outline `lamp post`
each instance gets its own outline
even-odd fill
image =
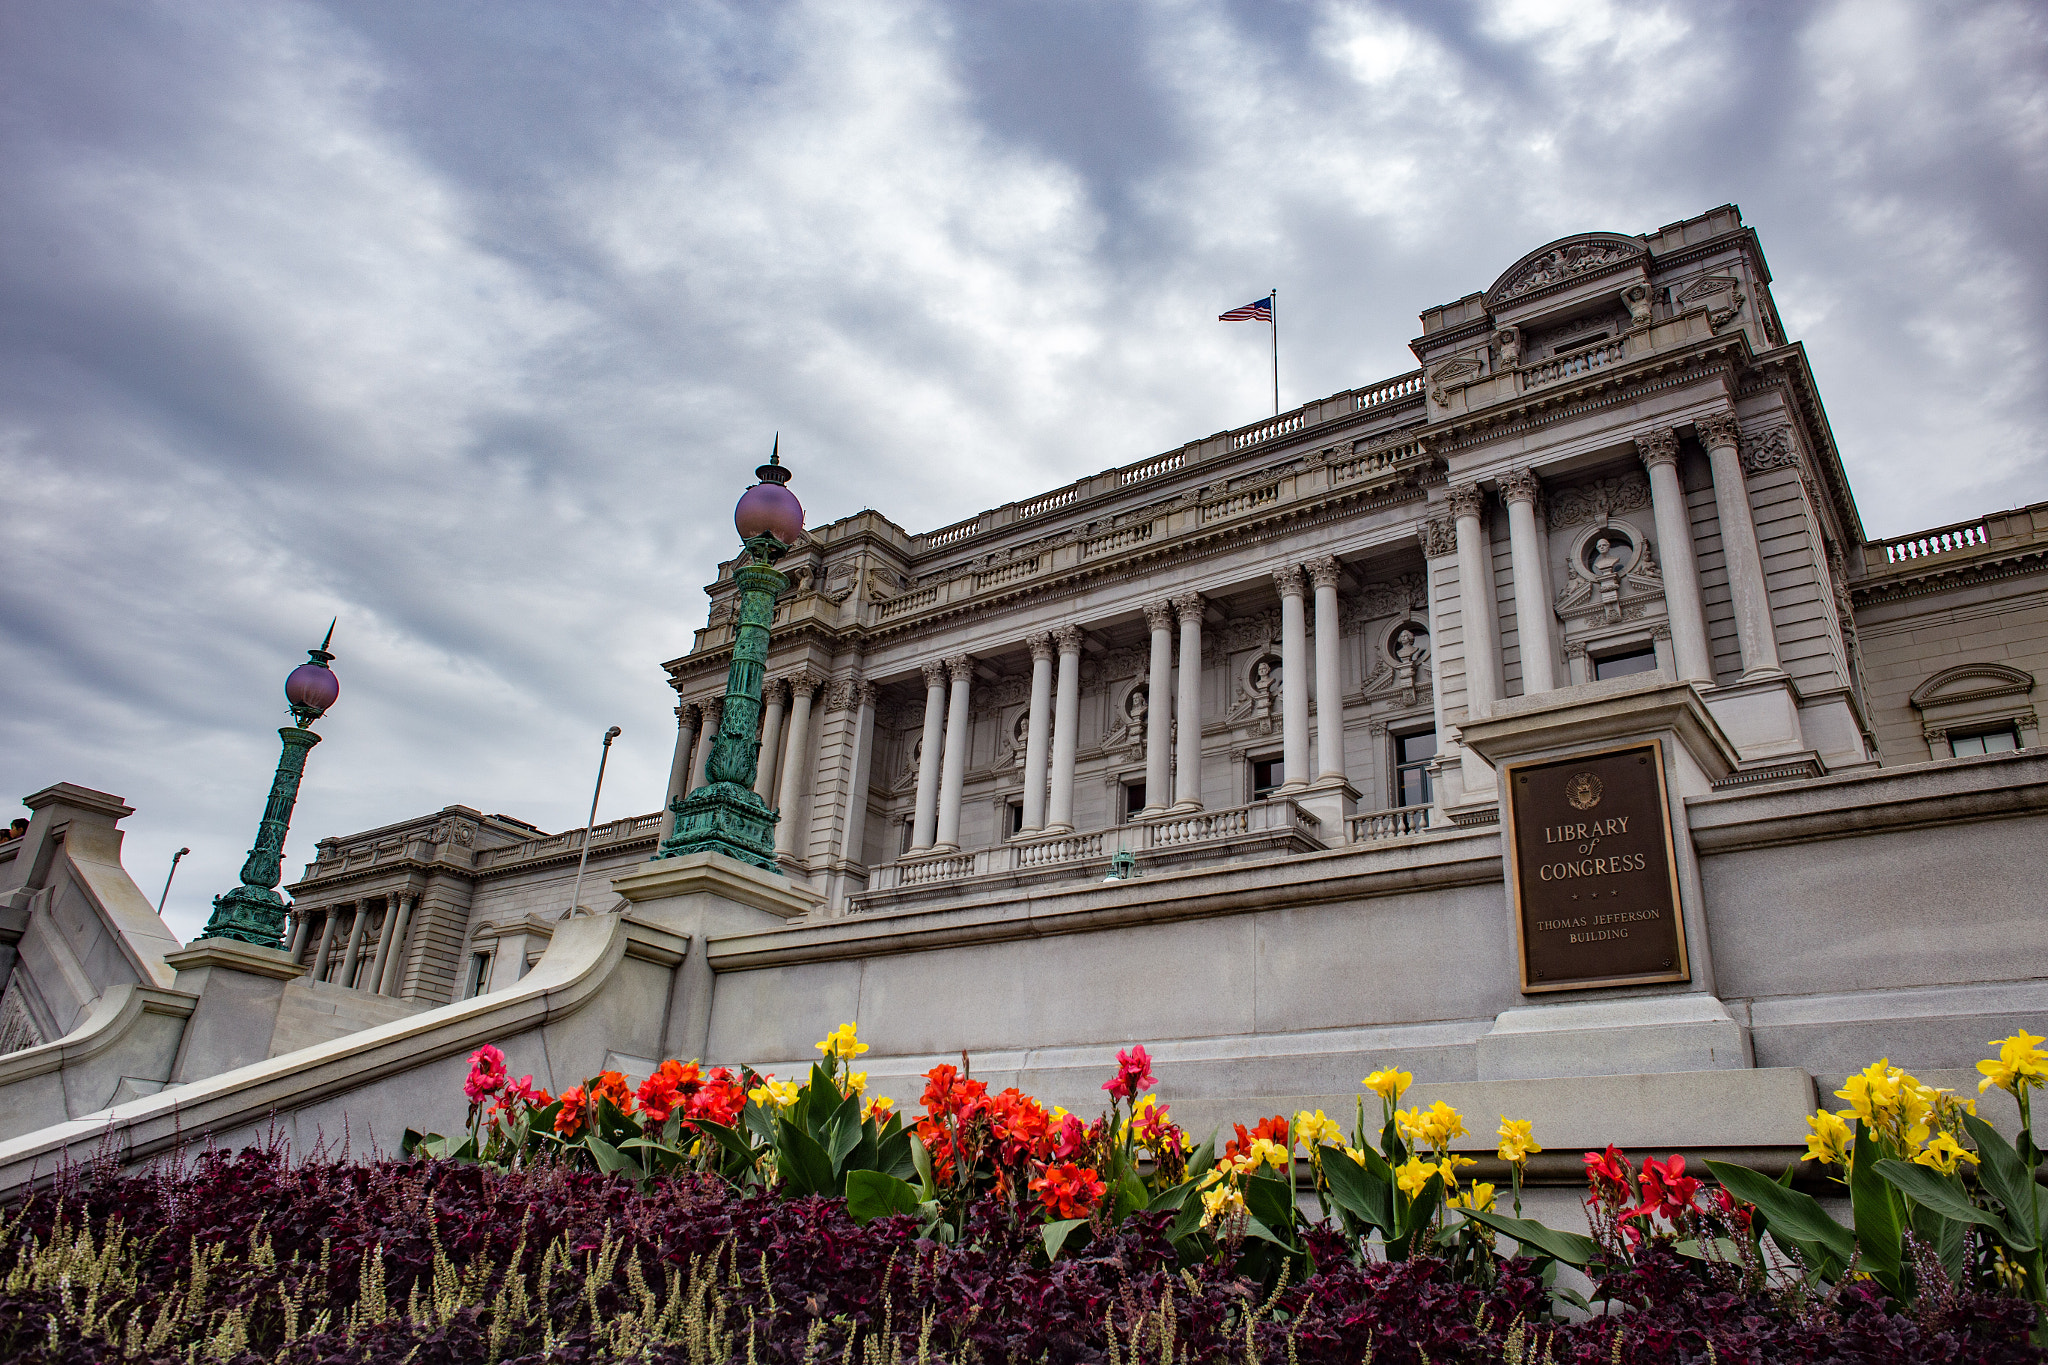
[[[327,650],[334,628],[333,622],[320,648],[309,651],[309,660],[289,674],[284,690],[296,724],[279,729],[283,749],[254,844],[240,872],[241,885],[214,900],[212,914],[199,939],[224,938],[264,947],[281,949],[286,907],[276,888],[281,880],[282,852],[308,752],[322,738],[309,728],[338,699],[339,682],[328,664],[335,656]]]
[[[660,859],[711,851],[783,876],[774,854],[773,829],[780,817],[754,790],[760,749],[759,722],[771,622],[776,597],[790,581],[772,566],[803,533],[803,508],[785,486],[792,476],[779,462],[779,435],[767,464],[756,468],[758,482],[741,495],[734,518],[747,557],[734,576],[739,589],[737,627],[719,727],[706,761],[706,784],[669,803],[676,816],[672,832],[653,857]]]
[[[180,860],[191,853],[190,847],[181,847],[174,854],[159,903],[159,916],[163,913],[171,883]]]
[[[574,914],[580,902],[580,889],[587,863],[591,836],[609,750],[612,743],[623,731],[614,724],[604,734],[599,768],[582,845],[569,913]]]

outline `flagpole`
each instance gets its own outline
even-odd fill
[[[1272,330],[1273,384],[1275,415],[1279,415],[1280,409],[1278,387],[1277,334],[1277,287],[1273,287],[1269,295],[1269,320]]]

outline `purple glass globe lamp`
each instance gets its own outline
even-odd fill
[[[309,661],[296,667],[286,680],[285,692],[292,714],[301,728],[307,727],[322,716],[338,699],[340,682],[328,664],[335,656],[326,649],[331,642],[334,626],[333,621],[320,648],[309,651]]]
[[[790,471],[779,464],[779,433],[769,463],[756,469],[758,482],[741,496],[735,510],[735,526],[744,541],[765,535],[770,536],[786,548],[794,544],[804,531],[804,512],[800,501],[785,487],[791,477]]]

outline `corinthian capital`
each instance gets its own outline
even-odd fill
[[[1485,498],[1476,483],[1451,486],[1447,491],[1447,501],[1453,517],[1460,518],[1468,516],[1478,518],[1481,514]]]
[[[788,676],[785,681],[791,692],[792,701],[798,697],[812,697],[824,683],[823,676],[807,667]]]
[[[854,700],[856,708],[873,708],[877,700],[877,684],[862,677],[856,683]]]
[[[946,667],[940,660],[926,661],[921,667],[923,676],[927,689],[942,688],[946,686]]]
[[[1198,592],[1187,592],[1172,598],[1172,603],[1181,621],[1184,625],[1190,621],[1200,623],[1205,608],[1203,600]]]
[[[1541,483],[1532,469],[1521,468],[1509,472],[1501,480],[1501,490],[1504,501],[1510,504],[1521,502],[1534,503],[1541,493]]]
[[[1668,427],[1654,429],[1636,436],[1635,441],[1639,456],[1646,467],[1653,468],[1661,464],[1675,464],[1678,458],[1679,444],[1677,433]]]
[[[1055,654],[1054,643],[1050,633],[1041,632],[1030,636],[1027,642],[1033,662],[1052,660]]]
[[[1695,426],[1704,445],[1711,449],[1726,447],[1733,448],[1739,446],[1740,426],[1732,407],[1695,419]]]
[[[764,706],[782,704],[786,704],[788,697],[788,683],[781,679],[768,679],[763,683],[762,698]]]
[[[1272,575],[1277,589],[1283,598],[1302,596],[1304,588],[1303,574],[1299,566],[1289,566],[1273,571]]]
[[[701,711],[697,705],[685,703],[676,707],[675,711],[678,721],[679,729],[689,729],[694,728],[700,723]]]
[[[1327,556],[1310,562],[1305,566],[1314,586],[1318,590],[1337,587],[1342,573],[1341,567],[1333,556]]]
[[[1170,630],[1173,624],[1173,609],[1170,601],[1160,601],[1146,604],[1144,611],[1148,626],[1153,631]]]
[[[970,655],[961,654],[949,657],[945,661],[946,668],[953,682],[957,684],[971,679],[975,662]]]
[[[1080,627],[1071,624],[1058,627],[1051,634],[1060,654],[1078,654],[1082,648],[1083,632]]]

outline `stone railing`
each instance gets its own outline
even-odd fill
[[[1358,452],[1348,457],[1331,461],[1329,467],[1332,484],[1378,475],[1392,471],[1404,462],[1414,459],[1426,453],[1423,440],[1416,439]]]
[[[1087,539],[1083,544],[1082,553],[1084,557],[1113,552],[1126,546],[1145,542],[1151,538],[1154,530],[1154,523],[1148,521],[1120,527],[1105,534]]]
[[[1357,814],[1347,818],[1347,830],[1350,843],[1378,842],[1427,832],[1431,827],[1431,806],[1411,806]]]
[[[1301,430],[1306,424],[1306,409],[1278,416],[1273,420],[1231,433],[1230,443],[1232,448],[1236,449],[1274,439]]]
[[[1588,347],[1530,366],[1523,370],[1523,386],[1529,388],[1579,376],[1592,370],[1620,362],[1624,358],[1626,347],[1625,338],[1616,338],[1595,343]]]
[[[1205,525],[1215,521],[1227,519],[1277,501],[1279,496],[1279,484],[1275,482],[1258,487],[1242,489],[1202,503],[1200,507],[1200,522]]]
[[[935,855],[909,856],[871,871],[868,893],[885,892],[947,883],[970,877],[1067,869],[1079,875],[1091,864],[1103,865],[1115,851],[1157,855],[1183,850],[1199,853],[1208,847],[1223,853],[1232,842],[1272,844],[1294,836],[1293,847],[1320,847],[1321,821],[1288,799],[1273,799],[1233,808],[1138,821],[1109,830],[1015,840],[997,847]]]
[[[980,529],[981,516],[977,515],[944,528],[916,536],[913,543],[916,550],[931,550],[955,543],[976,534]]]
[[[939,585],[933,585],[895,596],[878,604],[877,613],[880,619],[889,620],[913,612],[936,602],[939,594]]]
[[[1990,539],[1982,517],[1970,521],[1881,542],[1885,563],[1894,564],[1986,545]]]
[[[1037,572],[1040,566],[1040,557],[1036,555],[999,565],[974,575],[976,591],[983,591],[1031,576]]]
[[[1118,487],[1124,486],[1179,469],[1187,460],[1188,452],[1184,449],[1168,452],[1116,470]]]
[[[478,850],[473,864],[480,869],[581,851],[584,831],[578,828],[557,835],[526,840],[518,844]],[[667,812],[659,811],[645,815],[621,818],[596,825],[592,830],[590,845],[593,851],[606,847],[659,837],[667,818]]]

